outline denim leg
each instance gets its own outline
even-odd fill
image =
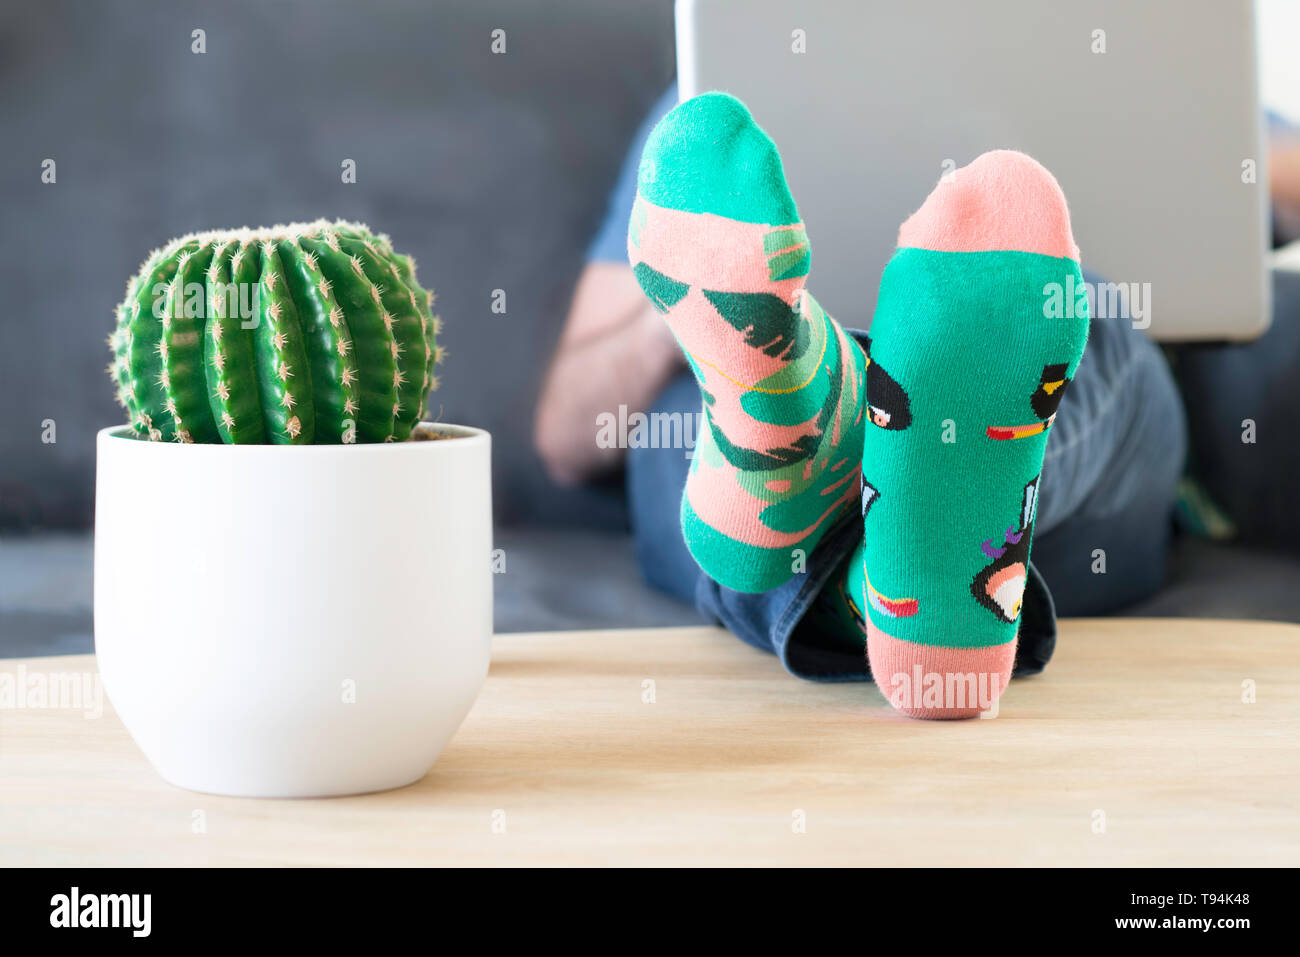
[[[629,449],[626,470],[626,483],[630,519],[636,557],[644,578],[653,587],[691,604],[695,601],[697,583],[702,573],[685,545],[680,523],[680,503],[690,464],[686,449],[656,448]],[[651,412],[697,416],[702,407],[700,391],[693,375],[686,370],[663,390]]]
[[[1184,345],[1175,349],[1177,375],[1187,408],[1195,410],[1191,433],[1191,472],[1235,521],[1243,542],[1296,551],[1300,546],[1300,450],[1295,423],[1300,404],[1300,273],[1277,269],[1273,273],[1273,322],[1267,333],[1250,343]]]

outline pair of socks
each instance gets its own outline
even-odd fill
[[[867,347],[860,347],[817,303],[805,286],[811,263],[809,240],[786,184],[778,150],[736,98],[711,92],[682,103],[659,123],[645,146],[629,229],[629,256],[637,279],[676,337],[700,385],[706,419],[682,498],[681,519],[686,544],[702,569],[723,586],[743,592],[769,591],[800,573],[824,533],[858,509],[865,535],[823,598],[838,612],[822,618],[864,643],[873,676],[888,700],[902,713],[925,718],[969,717],[992,708],[1010,680],[1044,452],[1055,412],[1082,356],[1088,330],[1087,308],[1053,309],[1060,297],[1084,289],[1064,196],[1050,172],[1021,152],[992,151],[944,178],[899,232],[898,248],[884,271]]]

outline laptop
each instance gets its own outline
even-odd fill
[[[899,224],[918,207],[940,177],[992,148],[1019,148],[1052,170],[1067,195],[1084,268],[1103,280],[1089,290],[1096,316],[1113,317],[1126,299],[1135,325],[1162,341],[1250,340],[1266,330],[1270,317],[1268,181],[1257,75],[1253,4],[1247,0],[1099,0],[1045,3],[1041,0],[922,0],[906,4],[891,0],[676,0],[678,84],[681,97],[722,89],[742,98],[778,146],[814,252],[809,286],[828,311],[852,327],[868,326],[880,275],[895,246]]]

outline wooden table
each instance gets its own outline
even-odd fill
[[[0,864],[90,865],[762,864],[779,865],[1074,864],[1078,865],[1300,864],[1300,627],[1268,623],[1114,619],[1064,621],[1057,658],[1043,676],[1012,683],[996,719],[949,723],[918,722],[895,715],[871,685],[816,685],[790,678],[776,661],[720,631],[704,628],[499,636],[490,678],[469,718],[431,773],[416,785],[390,793],[315,801],[266,801],[213,797],[172,788],[156,776],[110,709],[98,721],[69,710],[0,710]],[[92,656],[0,661],[0,671],[94,671]],[[1243,682],[1254,682],[1255,703],[1243,702]]]

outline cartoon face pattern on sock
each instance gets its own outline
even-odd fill
[[[990,564],[977,574],[971,584],[970,589],[977,602],[989,610],[1002,622],[1015,622],[1020,614],[1027,576],[1032,527],[1036,506],[1038,477],[1025,486],[1023,503],[1016,525],[1007,527],[998,537],[1002,544],[995,545],[993,539],[985,539],[980,546],[982,554],[991,560]]]
[[[1050,428],[1070,380],[1067,374],[1068,365],[1064,363],[1054,363],[1044,366],[1037,386],[1029,397],[1028,409],[1041,421],[1015,425],[989,425],[986,430],[988,437],[997,441],[1006,441],[1026,438],[1040,434]]]
[[[878,363],[871,359],[871,340],[867,336],[864,347],[867,359],[866,378],[866,393],[868,421],[879,428],[899,430],[907,428],[912,422],[909,396],[902,386]]]
[[[1053,363],[1044,367],[1038,387],[1031,396],[1031,408],[1040,419],[1047,420],[1053,419],[1070,382],[1067,372],[1068,367],[1067,363]]]
[[[916,615],[920,609],[920,601],[914,597],[890,597],[883,594],[872,585],[869,574],[863,569],[865,590],[868,605],[883,617],[891,619],[910,618]]]
[[[879,493],[877,489],[864,479],[862,480],[861,499],[861,517],[865,520],[871,507],[878,499]]]
[[[864,567],[861,571],[862,579],[861,591],[865,599],[865,603],[882,615],[889,618],[910,617],[916,615],[919,609],[919,600],[908,597],[890,597],[881,593],[873,587]],[[862,482],[861,503],[861,512],[865,527],[868,515],[872,507],[879,501],[880,495],[879,490],[864,478]],[[906,494],[906,490],[901,490],[900,494]]]

